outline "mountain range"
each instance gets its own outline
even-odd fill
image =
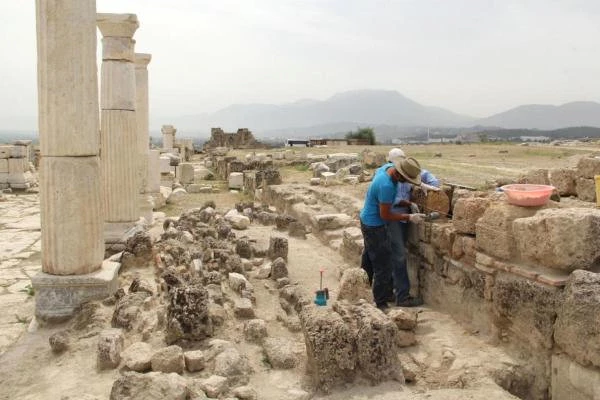
[[[304,100],[281,105],[263,104],[237,104],[222,109],[216,112],[173,118],[169,121],[183,133],[207,135],[211,127],[221,127],[227,131],[234,131],[238,128],[247,127],[260,137],[283,137],[341,133],[354,129],[358,126],[371,126],[391,132],[401,132],[410,127],[477,127],[540,129],[556,129],[574,126],[591,126],[600,127],[600,103],[592,102],[573,102],[558,106],[548,105],[525,105],[485,118],[478,119],[465,115],[458,114],[446,109],[422,105],[404,96],[396,91],[376,90],[359,90],[335,94],[324,101]]]
[[[185,116],[161,118],[151,116],[152,136],[160,135],[157,128],[164,124],[173,124],[182,137],[208,137],[211,127],[220,127],[229,132],[245,127],[254,132],[257,137],[302,137],[318,135],[329,136],[341,135],[360,126],[370,126],[375,128],[376,132],[392,138],[412,135],[420,129],[435,128],[466,128],[483,130],[487,128],[500,129],[544,129],[549,130],[581,126],[600,127],[600,103],[578,101],[557,106],[551,105],[524,105],[481,119],[455,113],[446,109],[419,104],[396,91],[384,90],[356,90],[336,94],[325,100],[302,100],[281,105],[267,104],[234,104],[213,113],[201,113]],[[36,117],[9,117],[0,118],[0,129],[31,131],[37,128]]]

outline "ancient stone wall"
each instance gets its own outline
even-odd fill
[[[225,147],[237,149],[238,148],[246,148],[259,147],[260,143],[255,139],[251,131],[246,128],[239,128],[236,133],[226,133],[220,128],[211,128],[211,138],[203,145],[204,149],[207,149],[219,147]]]
[[[30,140],[17,140],[13,145],[0,145],[0,189],[12,188],[13,189],[27,189],[37,184],[37,179],[35,175],[35,168],[33,165],[32,145]]]
[[[522,374],[519,387],[506,387],[512,393],[524,399],[568,398],[593,400],[600,380],[600,360],[597,356],[600,351],[600,286],[600,232],[600,210],[593,208],[575,208],[551,201],[544,207],[520,207],[508,204],[503,193],[470,192],[456,189],[451,200],[450,217],[409,226],[408,265],[412,294],[422,296],[427,306],[450,314],[472,332],[488,336],[529,366]],[[363,202],[320,187],[294,184],[267,187],[262,193],[261,201],[288,215],[331,247],[339,250],[351,267],[359,266],[363,243],[357,216]],[[578,371],[578,376],[564,371]]]

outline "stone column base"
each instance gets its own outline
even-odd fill
[[[145,225],[152,225],[154,221],[153,217],[154,201],[153,197],[147,194],[140,194],[139,201],[139,206],[142,219],[143,217]]]
[[[32,285],[35,290],[35,298],[36,302],[35,315],[38,321],[49,323],[63,322],[73,316],[75,310],[83,303],[93,300],[100,300],[112,295],[116,292],[119,286],[118,279],[118,274],[121,264],[114,261],[104,260],[100,269],[90,274],[78,275],[53,275],[41,272],[32,277]]]
[[[105,222],[104,227],[104,240],[106,244],[125,243],[129,237],[133,236],[138,230],[139,220],[134,222]]]

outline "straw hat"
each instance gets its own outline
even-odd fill
[[[405,153],[399,148],[393,148],[389,151],[388,156],[388,161],[392,162],[397,159],[399,158],[403,158],[405,157]]]
[[[409,182],[415,185],[421,185],[421,170],[420,165],[416,159],[412,157],[407,158],[398,158],[393,161],[396,171],[401,175]]]

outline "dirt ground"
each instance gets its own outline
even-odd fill
[[[458,324],[447,316],[423,306],[418,312],[417,345],[404,349],[401,356],[405,363],[413,366],[417,374],[417,382],[406,385],[391,382],[376,386],[354,385],[326,396],[317,394],[314,399],[340,400],[345,399],[359,400],[424,399],[440,400],[467,399],[495,400],[515,398],[494,383],[494,379],[507,371],[518,371],[519,364],[486,338]],[[25,334],[26,323],[22,323],[24,333],[13,337],[14,342],[3,347],[4,351],[0,356],[0,400],[21,399],[26,400],[49,399],[85,399],[85,395],[96,396],[89,398],[108,399],[112,383],[119,375],[119,370],[95,371],[97,336],[93,334],[75,338],[69,351],[61,355],[53,355],[48,344],[48,337],[65,326],[47,327],[36,329],[33,323]],[[444,181],[480,187],[497,178],[514,178],[528,169],[574,166],[581,155],[600,150],[599,144],[578,148],[543,146],[521,146],[501,144],[402,146],[406,153],[419,159],[422,165]],[[335,297],[338,281],[336,268],[344,262],[340,255],[309,234],[306,240],[290,238],[288,271],[291,280],[311,290],[316,289],[319,283],[319,269],[324,268],[324,283]],[[302,362],[296,369],[282,371],[256,367],[249,383],[257,390],[259,399],[286,399],[289,390],[306,388],[304,366]],[[281,310],[272,284],[250,279],[255,288],[257,317],[266,320],[270,337],[285,337],[293,341],[298,354],[303,354],[304,342],[301,333],[292,333],[277,320]],[[190,195],[185,203],[162,210],[169,216],[178,215],[183,209],[197,207],[207,200],[213,199],[220,209],[227,209],[245,197],[223,189],[221,193]],[[218,337],[234,341],[240,352],[248,357],[253,365],[261,365],[262,351],[259,346],[246,343],[243,339],[242,326],[234,321]],[[27,271],[30,275],[40,268],[39,249],[24,248],[20,263],[29,267]],[[307,182],[311,172],[295,167],[287,167],[281,170],[285,182]],[[13,308],[25,309],[30,315],[20,315],[26,322],[31,320],[33,310],[32,299],[23,293],[19,305],[0,305],[4,314],[10,313]],[[254,225],[242,234],[259,241],[267,240],[274,227]],[[368,182],[354,186],[343,185],[332,188],[362,198]],[[349,152],[362,150],[349,147],[293,150],[314,153]],[[0,279],[14,266],[0,259]],[[153,270],[128,271],[123,280],[135,272],[151,277]],[[13,214],[8,205],[0,210],[0,218]],[[8,249],[11,239],[6,237],[0,247]],[[391,146],[377,147],[373,150],[387,152]],[[109,322],[111,308],[104,309]],[[159,343],[162,337],[158,336],[150,341]],[[0,329],[9,329],[3,324]]]

